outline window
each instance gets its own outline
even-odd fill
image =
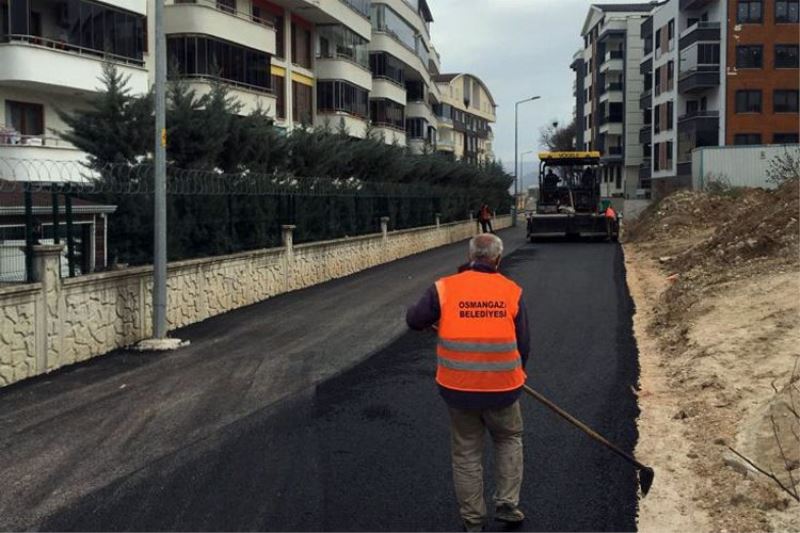
[[[275,113],[276,117],[282,119],[286,118],[285,97],[285,78],[280,76],[272,75],[271,78],[272,89],[276,97],[276,104]]]
[[[773,112],[778,113],[798,113],[798,94],[800,94],[799,90],[775,90],[773,94]]]
[[[736,113],[760,113],[762,106],[762,94],[761,90],[740,90],[736,92]]]
[[[798,45],[788,44],[790,45],[775,45],[775,53],[774,68],[798,68],[800,64],[798,57],[800,54],[800,46]]]
[[[320,112],[342,112],[361,117],[367,117],[369,112],[368,105],[368,92],[367,90],[344,81],[318,81],[317,86],[317,110]]]
[[[674,114],[674,105],[673,101],[668,101],[666,105],[667,109],[665,130],[673,130]]]
[[[674,87],[674,61],[669,61],[667,64],[667,90],[672,90]]]
[[[387,79],[401,85],[405,85],[405,68],[403,62],[390,54],[381,52],[370,54],[370,69],[374,78],[379,79]]]
[[[675,23],[674,19],[673,19],[669,21],[668,26],[668,40],[671,41],[674,39]]]
[[[312,87],[292,80],[292,102],[293,122],[300,123],[306,125],[311,124],[312,120]]]
[[[661,46],[661,36],[662,30],[658,29],[655,34],[655,49],[657,57]]]
[[[84,0],[71,0],[58,3],[57,20],[50,20],[46,16],[44,25],[40,14],[26,9],[30,2],[21,2],[11,3],[10,19],[4,22],[3,32],[26,35],[36,35],[52,41],[57,48],[67,50],[74,46],[82,48],[82,53],[94,53],[99,56],[107,55],[139,62],[143,61],[145,16]]]
[[[800,142],[800,134],[796,133],[775,133],[773,136],[773,143],[778,144],[795,144]]]
[[[734,145],[757,145],[761,144],[761,134],[755,133],[746,133],[742,134],[734,134]]]
[[[357,63],[365,67],[369,67],[369,52],[367,48],[367,41],[359,35],[342,25],[317,25],[318,42],[316,56],[323,58],[344,58]]]
[[[209,37],[197,36],[167,35],[167,54],[171,70],[170,77],[201,77],[218,79],[228,83],[242,85],[264,91],[271,91],[270,60],[269,54]]]
[[[301,23],[293,21],[291,25],[292,37],[292,63],[307,68],[311,68],[312,64],[312,54],[311,31]]]
[[[738,0],[737,17],[737,23],[761,23],[763,18],[763,13],[762,0]]]
[[[719,44],[702,43],[697,45],[697,60],[698,64],[713,65],[718,65],[720,62],[720,48]]]
[[[370,119],[373,124],[380,126],[387,126],[398,129],[403,130],[405,125],[404,112],[404,106],[388,99],[370,99]]]
[[[411,118],[406,120],[406,133],[408,139],[425,139],[427,134],[428,122],[422,118]]]
[[[775,6],[775,23],[796,23],[800,22],[800,0],[777,0]]]
[[[372,4],[372,10],[371,19],[373,30],[388,33],[407,48],[412,51],[417,52],[416,32],[413,26],[393,10],[387,6],[382,4]]]
[[[21,135],[26,136],[39,136],[44,135],[44,116],[43,105],[39,104],[6,100],[6,126],[12,128]]]
[[[666,144],[666,165],[665,169],[673,169],[673,141],[669,141],[664,144]]]
[[[217,5],[218,9],[231,13],[235,13],[237,10],[236,0],[217,0]]]
[[[737,68],[763,68],[763,45],[743,45],[741,46],[737,46],[736,65]]]
[[[615,170],[615,187],[616,189],[620,189],[622,188],[621,171],[621,167],[617,166]]]

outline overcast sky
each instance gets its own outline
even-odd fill
[[[495,132],[495,152],[511,172],[514,159],[514,102],[539,94],[542,99],[519,105],[519,153],[538,149],[539,128],[553,121],[569,122],[575,100],[572,95],[573,73],[569,67],[574,53],[582,44],[580,33],[590,3],[607,3],[584,0],[429,0],[434,19],[431,31],[434,44],[441,54],[443,72],[468,72],[481,78],[488,86],[498,105]],[[524,156],[526,178],[536,168],[535,153]]]

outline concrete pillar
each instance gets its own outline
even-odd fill
[[[293,232],[297,225],[282,225],[282,243],[286,250],[289,255],[293,255]]]
[[[441,213],[435,213],[435,224],[437,229],[439,229],[441,225]]]
[[[51,367],[59,366],[57,359],[61,351],[60,342],[62,338],[60,334],[61,326],[60,320],[63,315],[62,287],[60,269],[61,256],[65,245],[56,245],[34,245],[33,250],[33,271],[34,281],[41,283],[42,288],[36,304],[35,342],[36,360],[36,374],[44,373]]]
[[[292,271],[294,266],[293,247],[293,233],[296,226],[294,225],[282,225],[282,243],[285,249],[283,262],[284,272],[284,291],[287,292],[291,289],[292,277]]]
[[[384,243],[388,242],[388,225],[390,218],[385,216],[380,218],[381,226],[381,230],[383,238]]]

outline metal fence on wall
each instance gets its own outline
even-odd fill
[[[438,212],[443,223],[468,218],[491,192],[478,189],[438,187],[423,183],[410,184],[316,178],[302,178],[286,175],[170,169],[167,178],[168,206],[168,248],[170,261],[213,256],[280,245],[281,225],[295,224],[295,242],[315,241],[379,232],[381,217],[388,217],[390,230],[433,225]],[[0,159],[0,284],[32,280],[32,247],[36,244],[64,244],[62,274],[71,276],[125,266],[152,263],[154,167],[147,165],[113,165],[91,170],[78,163]]]

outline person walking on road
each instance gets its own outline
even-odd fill
[[[438,325],[437,367],[436,378],[440,393],[448,407],[451,423],[451,458],[455,491],[464,528],[468,531],[481,531],[487,520],[482,466],[484,437],[487,429],[493,443],[496,491],[494,495],[495,519],[511,524],[519,524],[526,518],[518,504],[523,475],[523,424],[519,399],[526,376],[525,370],[530,344],[527,311],[518,285],[498,272],[503,249],[502,239],[492,234],[480,234],[469,242],[469,267],[456,274],[438,280],[407,313],[406,322],[412,330],[423,330]]]
[[[482,233],[494,233],[492,226],[492,214],[487,204],[483,204],[478,213],[478,219],[481,225]]]
[[[606,223],[606,227],[607,241],[611,241],[613,232],[613,226],[616,221],[617,217],[616,212],[609,202],[604,212],[605,219]]]

